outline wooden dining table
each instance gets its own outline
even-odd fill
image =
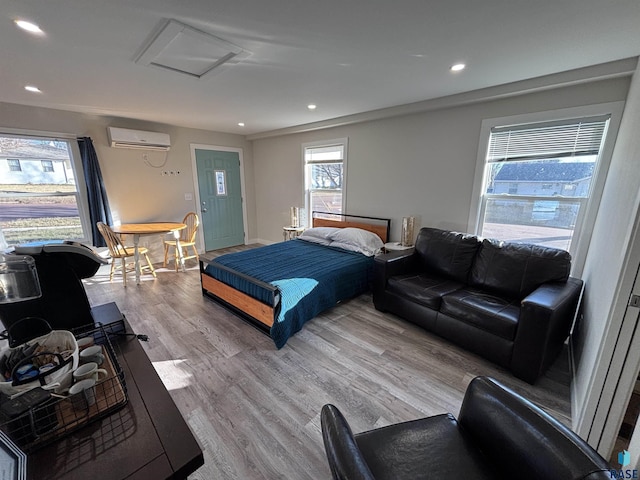
[[[150,222],[146,223],[129,223],[113,226],[111,230],[120,235],[132,235],[134,244],[134,262],[135,268],[136,284],[140,284],[140,278],[141,272],[139,258],[139,244],[140,236],[144,235],[148,235],[172,233],[176,242],[176,250],[182,271],[185,272],[185,267],[184,260],[180,243],[180,231],[188,227],[186,224],[179,222]]]

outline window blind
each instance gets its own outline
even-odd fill
[[[551,158],[555,158],[598,154],[609,120],[609,116],[575,120],[561,123],[543,124],[503,127],[494,127],[491,131],[487,158],[487,162],[498,162]]]
[[[305,163],[338,163],[343,161],[344,155],[344,145],[330,145],[332,146],[310,147],[305,148]]]

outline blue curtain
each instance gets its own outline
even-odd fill
[[[103,181],[97,155],[90,137],[80,137],[78,141],[81,156],[88,196],[88,202],[93,240],[95,247],[102,247],[107,245],[97,228],[97,222],[103,222],[109,225],[113,224],[106,192]]]

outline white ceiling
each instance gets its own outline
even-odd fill
[[[640,55],[640,0],[129,0],[0,0],[0,101],[118,117],[124,117],[216,131],[250,134],[300,125],[393,106],[422,101]],[[238,64],[199,79],[135,62],[143,48],[170,18],[213,35],[252,53]],[[15,27],[13,20],[21,18],[37,23],[45,35],[33,36]],[[467,63],[467,70],[453,75],[448,68],[457,61]],[[26,83],[38,86],[43,93],[34,94],[23,90]],[[305,108],[310,102],[319,105],[314,112]]]

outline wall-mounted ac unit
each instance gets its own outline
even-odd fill
[[[168,134],[156,132],[151,132],[136,130],[113,127],[108,127],[108,135],[109,141],[112,147],[121,148],[166,151],[170,150],[170,138]]]

